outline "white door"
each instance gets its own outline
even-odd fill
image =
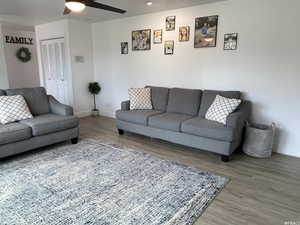
[[[45,84],[46,89],[48,94],[53,95],[56,99],[62,103],[66,104],[70,104],[68,94],[68,83],[66,74],[66,70],[65,47],[64,38],[59,38],[61,39],[56,39],[41,41],[41,57],[43,69],[43,73]]]

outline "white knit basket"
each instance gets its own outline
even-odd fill
[[[243,150],[247,155],[258,158],[267,158],[271,157],[273,149],[273,147],[275,132],[276,128],[274,122],[271,126],[258,124],[247,124],[246,129],[245,142],[243,146]]]

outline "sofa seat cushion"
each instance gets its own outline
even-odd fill
[[[60,131],[71,129],[77,127],[79,124],[79,120],[77,117],[73,116],[63,116],[51,114],[47,114],[39,116],[38,116],[31,119],[20,121],[20,123],[24,124],[32,128],[33,137],[34,136],[39,136],[57,132]]]
[[[0,124],[0,145],[3,145],[20,141],[28,139],[30,139],[32,136],[31,128],[30,127],[20,123],[9,123],[11,124],[4,125]]]
[[[186,121],[182,123],[182,125],[181,129],[183,133],[209,138],[210,138],[223,141],[231,142],[235,140],[236,138],[235,133],[233,128],[231,128],[227,127],[220,123],[213,121],[208,120],[198,117]]]
[[[116,116],[118,120],[140,124],[147,126],[149,117],[163,113],[161,111],[151,110],[135,110],[125,111],[119,110],[116,112]]]
[[[192,116],[182,114],[174,113],[162,113],[164,114],[157,115],[149,118],[149,126],[152,127],[157,128],[174,131],[179,132],[181,129],[181,123],[185,121],[192,118]]]
[[[0,89],[0,96],[5,96],[5,91]]]

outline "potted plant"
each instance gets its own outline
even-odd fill
[[[98,82],[90,82],[88,88],[90,93],[93,95],[94,99],[94,107],[92,111],[92,115],[94,116],[98,116],[99,114],[99,109],[97,109],[96,102],[96,95],[100,94],[101,88]]]

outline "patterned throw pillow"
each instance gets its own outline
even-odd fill
[[[242,100],[238,99],[232,99],[220,96],[221,95],[217,95],[214,101],[208,110],[205,116],[206,119],[209,120],[216,121],[218,122],[226,125],[227,118],[231,113],[235,111],[240,104],[241,104]]]
[[[130,110],[151,110],[152,108],[151,93],[151,89],[149,88],[132,88],[127,92],[129,92],[130,108]]]
[[[14,95],[16,96],[0,96],[0,123],[5,124],[7,124],[13,122],[32,118],[33,117],[31,113],[23,96],[19,95]]]

